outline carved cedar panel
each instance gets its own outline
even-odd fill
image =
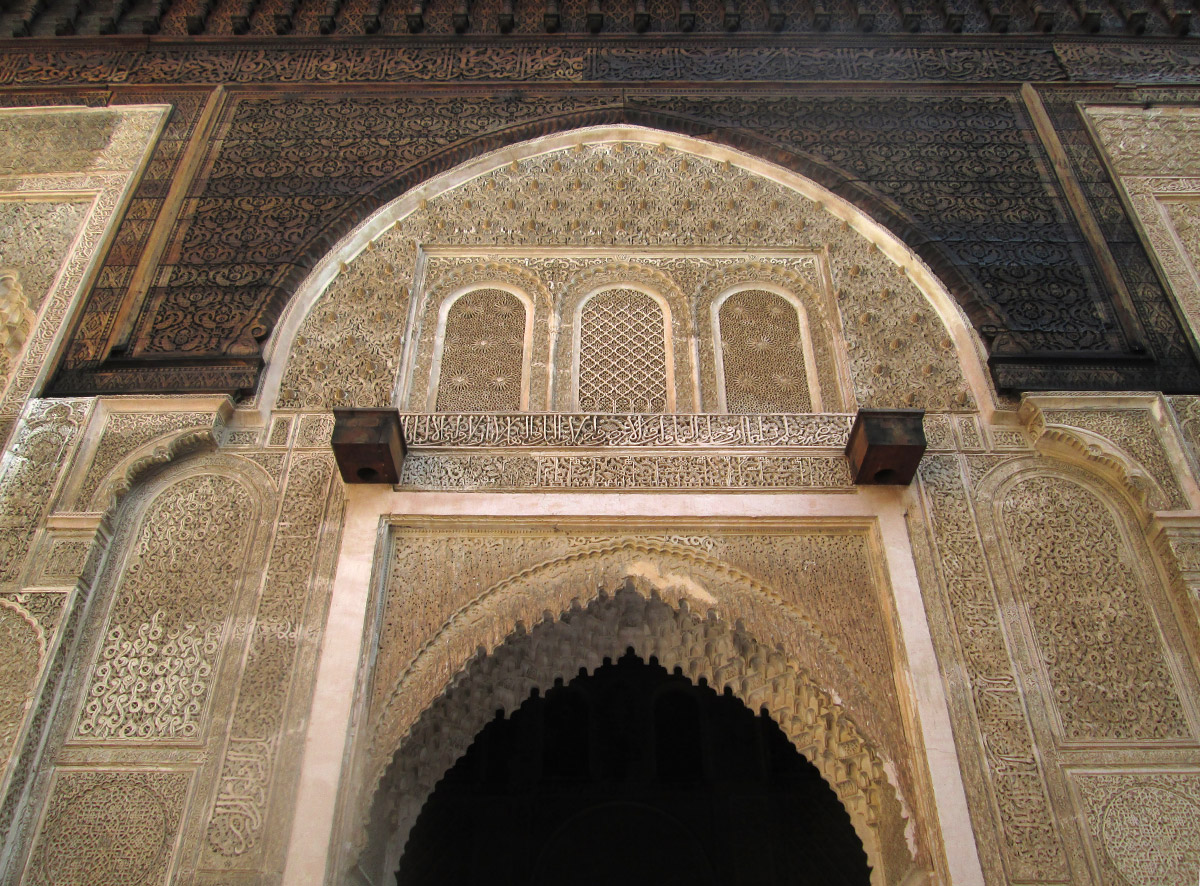
[[[719,310],[720,355],[722,367],[727,411],[733,413],[810,412],[812,408],[799,315],[794,307],[779,295],[766,291],[745,290],[734,294],[725,300]]]
[[[519,410],[522,402],[526,323],[527,315],[525,305],[514,294],[498,289],[480,289],[456,298],[446,317],[437,396],[437,412],[502,412]]]
[[[1175,682],[1164,659],[1163,640],[1148,597],[1147,580],[1111,507],[1089,489],[1067,478],[1035,475],[1014,484],[997,507],[1007,546],[1008,560],[1020,609],[1027,615],[1064,737],[1069,740],[1126,742],[1187,739],[1192,736]]]
[[[139,741],[200,739],[214,672],[221,654],[231,609],[240,583],[258,509],[250,492],[240,483],[213,473],[184,478],[162,491],[145,513],[117,590],[74,732],[76,739]]]
[[[75,771],[59,769],[55,774],[52,794],[39,829],[24,882],[30,886],[159,886],[167,882],[190,778],[188,772],[96,770]]]

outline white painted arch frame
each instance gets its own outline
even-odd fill
[[[750,154],[696,138],[641,126],[613,125],[581,128],[525,141],[484,154],[432,178],[384,206],[346,236],[316,264],[285,308],[264,350],[265,369],[255,398],[248,405],[258,408],[265,421],[278,398],[287,359],[303,321],[345,264],[352,262],[365,248],[427,201],[483,175],[522,160],[582,144],[626,142],[660,146],[735,166],[784,186],[817,204],[865,239],[902,270],[932,306],[951,338],[966,380],[985,421],[1002,408],[986,365],[986,351],[965,313],[927,264],[894,234],[851,203],[810,179]],[[410,330],[419,298],[410,299]]]
[[[674,413],[676,409],[674,350],[672,331],[673,315],[667,299],[659,293],[641,283],[632,282],[607,282],[586,293],[574,308],[571,324],[572,349],[571,356],[571,402],[573,410],[580,411],[580,364],[582,340],[582,317],[587,304],[598,295],[618,289],[633,290],[650,297],[661,310],[664,340],[665,408],[666,413]]]
[[[444,354],[446,328],[450,310],[463,296],[482,290],[499,290],[514,296],[525,308],[519,404],[519,411],[529,411],[531,384],[533,339],[535,324],[535,305],[530,295],[512,284],[482,278],[450,291],[438,307],[438,314],[433,343],[433,356],[426,399],[428,411],[436,412],[440,390],[441,370]]]
[[[824,412],[823,400],[807,310],[801,301],[792,293],[782,287],[766,281],[760,282],[747,281],[728,288],[712,300],[709,310],[713,344],[718,404],[721,411],[728,413],[723,342],[719,313],[721,308],[730,297],[746,291],[764,291],[777,295],[796,310],[800,335],[806,379],[811,407],[810,411],[816,413]],[[835,349],[839,343],[830,342],[831,349]]]

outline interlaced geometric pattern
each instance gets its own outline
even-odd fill
[[[636,413],[663,412],[667,410],[666,355],[663,312],[653,298],[637,290],[617,288],[600,292],[589,300],[582,311],[579,362],[579,408],[586,412]]]
[[[481,289],[463,295],[452,306],[447,316],[437,396],[436,411],[453,412],[487,411],[492,412],[516,411],[520,409],[526,313],[524,304],[511,293],[496,289]]]
[[[719,309],[720,336],[727,411],[731,413],[801,413],[811,411],[811,400],[806,373],[798,314],[795,308],[779,295],[768,291],[748,290],[731,295]]]

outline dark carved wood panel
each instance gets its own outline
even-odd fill
[[[485,78],[648,81],[655,73],[695,82],[688,89],[591,85],[407,87],[391,86],[236,88],[227,95],[132,332],[129,349],[105,355],[127,286],[183,142],[202,102],[203,91],[176,90],[176,114],[95,288],[53,389],[57,393],[157,389],[168,383],[190,390],[245,390],[254,384],[261,346],[291,294],[321,254],[375,209],[431,175],[487,150],[552,131],[599,123],[632,122],[698,135],[746,150],[807,175],[857,204],[901,236],[946,281],[975,323],[1004,352],[997,371],[1005,386],[1194,389],[1200,377],[1181,330],[1102,169],[1076,168],[1134,297],[1150,351],[1131,349],[1088,245],[1074,220],[1015,86],[973,88],[860,86],[719,87],[701,82],[737,76],[753,79],[790,71],[801,80],[823,54],[831,72],[882,79],[943,78],[953,52],[963,53],[963,80],[1064,78],[1063,47],[1031,41],[1015,46],[782,47],[659,45],[657,63],[647,48],[611,42],[601,47],[564,39],[559,43],[518,42],[511,51],[475,53],[482,67],[470,69],[471,47],[427,42],[419,51],[361,45],[234,48],[219,45],[169,54],[157,44],[101,55],[61,50],[21,61],[0,49],[0,82],[38,82],[55,78],[244,81],[405,78],[458,80],[468,71]],[[1074,97],[1050,108],[1072,155],[1082,131],[1064,110]],[[131,86],[118,89],[113,101],[150,100],[169,92]],[[1170,51],[1190,53],[1187,42]]]

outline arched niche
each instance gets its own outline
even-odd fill
[[[516,263],[545,279],[556,300],[564,298],[558,284],[599,264],[624,261],[651,265],[674,279],[694,308],[703,276],[722,265],[748,261],[799,272],[828,305],[837,341],[837,362],[853,393],[844,399],[861,406],[920,407],[939,411],[994,410],[996,400],[983,361],[983,349],[959,307],[929,269],[900,240],[860,210],[810,180],[746,154],[692,138],[640,127],[620,126],[576,130],[510,146],[435,177],[386,206],[344,238],[314,269],[285,311],[266,350],[268,364],[257,400],[260,409],[387,405],[412,387],[406,373],[422,371],[414,355],[427,314],[424,280],[448,262],[489,260]],[[672,330],[689,370],[703,362],[690,311],[685,328]],[[558,305],[552,326],[569,322]]]
[[[422,276],[426,294],[423,300],[424,314],[417,314],[410,359],[393,398],[414,411],[434,411],[444,352],[445,328],[449,310],[456,300],[475,289],[491,289],[509,292],[525,305],[523,358],[522,409],[541,411],[546,409],[551,321],[554,308],[552,297],[541,280],[525,269],[506,262],[462,260],[429,270]]]
[[[406,814],[414,817],[425,795],[497,709],[512,710],[535,688],[546,688],[629,648],[719,689],[727,687],[753,711],[765,709],[841,795],[884,883],[930,868],[926,827],[906,801],[917,789],[916,766],[900,715],[887,709],[896,691],[889,678],[871,680],[848,662],[848,658],[815,627],[750,576],[698,552],[675,545],[628,540],[592,546],[513,576],[488,589],[422,640],[414,657],[381,656],[375,663],[369,692],[367,728],[343,793],[344,843],[355,848],[341,863],[345,875],[360,865],[377,873],[398,859]],[[430,615],[415,599],[394,631],[385,628],[382,640],[390,648],[409,647],[408,637],[424,637]],[[691,614],[694,607],[709,610],[704,618]],[[433,715],[433,727],[417,726]]]
[[[1004,606],[1013,636],[1023,639],[1025,680],[1048,689],[1027,694],[1035,704],[1043,704],[1057,741],[1067,746],[1168,745],[1195,741],[1200,729],[1195,715],[1197,676],[1188,656],[1189,633],[1194,644],[1195,627],[1185,607],[1174,604],[1138,518],[1139,505],[1128,490],[1120,490],[1084,466],[1046,458],[1023,457],[1001,464],[982,477],[977,487],[979,524],[997,566],[998,589],[1011,605]]]
[[[122,880],[131,852],[148,866],[167,866],[178,846],[194,852],[199,836],[193,827],[181,838],[182,823],[204,812],[206,800],[190,791],[191,769],[162,769],[162,746],[170,746],[183,762],[208,760],[223,739],[239,682],[247,634],[234,628],[258,589],[264,564],[266,540],[277,502],[273,479],[255,462],[226,454],[199,454],[147,470],[111,514],[112,533],[99,575],[77,592],[85,599],[71,616],[72,644],[61,667],[65,676],[35,780],[20,825],[32,834],[24,861],[30,872],[54,870],[67,879],[91,876],[98,882]],[[113,821],[129,824],[120,841],[97,838],[112,832]],[[112,755],[118,755],[124,769],[111,769]]]
[[[600,594],[585,607],[577,601],[560,617],[517,632],[488,654],[481,648],[403,735],[369,800],[370,805],[352,840],[355,850],[348,861],[355,876],[376,884],[398,865],[409,831],[434,786],[499,710],[514,712],[534,689],[545,690],[583,670],[590,672],[629,649],[646,661],[651,658],[691,679],[731,693],[751,710],[768,714],[802,755],[817,767],[848,813],[873,869],[872,884],[898,883],[922,871],[905,834],[912,831],[892,780],[896,767],[865,734],[838,696],[820,687],[812,675],[785,654],[755,640],[742,625],[732,627],[713,613],[701,619],[682,601],[677,609],[631,579],[613,594]]]

